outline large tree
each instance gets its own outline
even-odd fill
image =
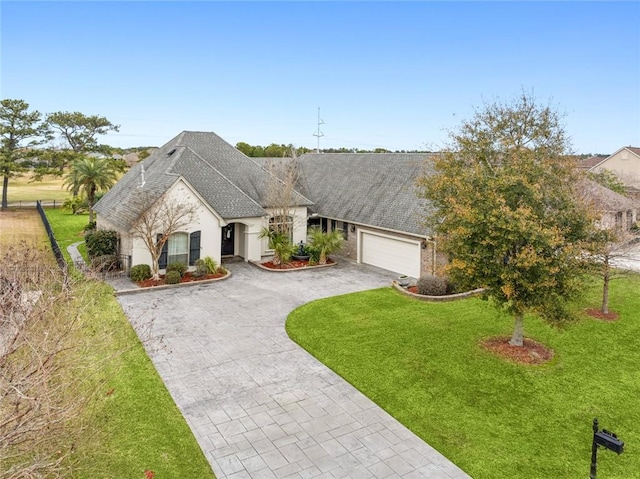
[[[576,191],[578,173],[568,156],[569,143],[559,116],[551,107],[538,105],[530,95],[524,93],[511,102],[487,104],[451,134],[452,146],[434,160],[434,173],[424,175],[418,182],[432,206],[428,220],[450,260],[445,271],[453,281],[464,287],[485,287],[485,297],[514,316],[514,330],[509,344],[523,346],[524,327],[523,318],[526,312],[535,312],[552,321],[563,318],[565,301],[578,293],[584,264],[581,259],[585,241],[592,231],[592,218]]]
[[[112,187],[117,180],[117,173],[113,163],[106,158],[80,157],[73,162],[63,184],[75,195],[82,192],[86,195],[87,201],[89,208],[89,223],[93,222],[94,216],[93,207],[96,201],[96,194],[100,191],[106,191]]]
[[[9,179],[19,174],[27,168],[21,161],[32,154],[31,149],[43,142],[46,136],[46,131],[41,121],[42,115],[37,111],[29,111],[29,104],[22,100],[16,99],[3,99],[0,103],[0,173],[3,178],[2,201],[1,209],[6,210],[8,206],[7,196]]]
[[[111,131],[119,132],[119,125],[112,124],[107,118],[96,115],[92,115],[88,116],[79,112],[56,112],[47,115],[46,120],[51,129],[59,134],[61,137],[75,153],[83,153],[100,150],[100,146],[98,142],[98,136],[105,135]]]

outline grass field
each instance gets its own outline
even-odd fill
[[[61,203],[71,195],[62,185],[64,180],[62,177],[50,176],[45,176],[43,181],[35,182],[28,176],[23,177],[10,179],[7,196],[8,195],[8,203],[27,202],[34,202],[37,200],[55,200]]]
[[[45,229],[39,215],[35,209],[20,210],[0,212],[0,248],[10,245],[15,245],[23,241],[29,245],[38,248],[45,248],[49,244]]]
[[[483,338],[510,334],[513,320],[479,299],[469,299],[455,303],[430,304],[407,298],[389,288],[321,300],[303,306],[292,313],[287,322],[287,331],[292,338],[476,479],[586,478],[589,472],[593,417],[599,418],[601,426],[614,431],[628,445],[621,457],[603,449],[599,453],[599,477],[628,479],[640,477],[640,428],[640,349],[638,345],[640,334],[640,275],[615,280],[612,285],[611,308],[620,313],[620,321],[608,323],[583,316],[579,321],[557,329],[530,315],[525,322],[526,335],[554,349],[555,355],[551,362],[541,366],[524,366],[505,361],[484,350],[480,345]],[[599,285],[594,281],[579,308],[598,307]]]

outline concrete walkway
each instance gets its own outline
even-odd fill
[[[119,296],[119,300],[137,330],[141,330],[152,321],[152,334],[162,336],[167,347],[154,348],[151,341],[148,351],[156,367],[206,455],[218,479],[263,478],[408,478],[459,479],[470,477],[391,417],[353,387],[291,341],[284,330],[285,318],[294,308],[315,299],[390,285],[396,274],[344,261],[332,268],[286,273],[265,272],[243,262],[230,265],[233,275],[227,280],[205,285]]]

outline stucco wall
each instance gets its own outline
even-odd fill
[[[622,149],[610,157],[603,163],[594,168],[593,171],[598,172],[605,170],[609,170],[615,173],[626,185],[631,186],[640,187],[640,158],[632,152],[626,149]]]
[[[296,244],[302,241],[303,243],[307,241],[307,207],[296,207],[291,209],[291,213],[293,218],[293,243]],[[261,238],[261,252],[262,256],[268,256],[272,254],[272,250],[269,249],[268,244],[268,238]],[[262,227],[267,228],[269,225],[269,218],[265,217],[262,221]],[[267,213],[271,214],[273,210],[267,209]]]
[[[201,245],[200,258],[210,256],[220,263],[221,233],[221,220],[216,214],[212,212],[184,181],[178,180],[167,192],[163,198],[170,202],[174,201],[183,204],[190,203],[196,205],[196,214],[194,219],[190,225],[179,232],[191,233],[197,231],[201,231]],[[151,265],[151,256],[142,238],[132,237],[132,265],[143,264],[147,264]],[[156,234],[162,233],[157,230]]]

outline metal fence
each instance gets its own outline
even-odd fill
[[[31,201],[23,201],[9,202],[8,205],[9,208],[16,208],[20,209],[25,208],[37,208],[37,204],[40,203],[42,207],[52,208],[54,209],[61,208],[63,204],[63,200],[49,199],[41,199],[43,200]]]
[[[46,231],[54,254],[59,267],[63,273],[65,278],[65,283],[67,279],[67,265],[61,250],[55,238],[53,231],[49,222],[47,218],[43,207],[39,200],[36,203],[36,208],[40,216]]]

